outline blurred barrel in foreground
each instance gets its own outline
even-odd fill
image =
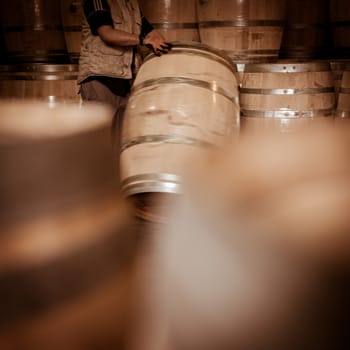
[[[282,132],[290,132],[300,128],[309,127],[320,122],[333,123],[332,112],[335,106],[335,99],[332,74],[329,63],[325,62],[282,62],[267,64],[255,64],[245,65],[245,69],[240,94],[242,132],[259,132],[265,128]]]
[[[305,60],[319,58],[329,55],[330,49],[329,13],[329,0],[287,0],[287,19],[283,34],[280,55],[281,58],[292,58]]]
[[[31,0],[27,1],[15,0],[9,1],[1,1],[0,5],[1,9],[0,17],[4,32],[5,43],[8,59],[11,62],[54,62],[58,63],[67,62],[68,58],[65,40],[62,26],[59,1],[53,0]]]
[[[230,145],[207,157],[206,161],[192,164],[192,174],[184,182],[184,194],[170,212],[170,220],[153,239],[152,262],[151,267],[144,265],[149,277],[146,281],[157,281],[146,285],[150,314],[140,314],[139,334],[133,337],[136,344],[133,349],[194,350],[241,349],[260,350],[273,349],[302,350],[319,349],[326,350],[347,348],[349,344],[348,332],[350,317],[349,291],[350,261],[350,218],[348,214],[350,195],[349,129],[325,128],[319,126],[290,135],[273,134],[245,135],[238,144]]]
[[[67,49],[70,59],[71,63],[78,63],[80,54],[81,36],[82,8],[82,0],[61,0],[61,15],[64,34]]]
[[[0,66],[0,98],[8,98],[37,99],[53,101],[79,102],[80,98],[78,94],[77,78],[78,74],[78,65],[54,64],[29,64],[7,65]]]
[[[337,58],[341,58],[348,59],[350,55],[350,2],[347,0],[330,0],[330,18],[332,29],[333,46],[334,56]]]
[[[245,0],[233,0],[235,1],[221,0],[215,1],[197,0],[198,6],[198,19],[201,42],[226,52],[234,62],[244,63],[245,62],[264,62],[277,60],[280,48],[285,18],[286,1],[282,0],[255,0],[251,1]]]
[[[192,41],[199,42],[199,35],[196,10],[196,0],[140,0],[139,3],[142,11],[146,18],[153,26],[153,27],[161,32],[167,41]]]
[[[168,54],[158,57],[153,54],[147,57],[136,78],[126,110],[122,134],[121,171],[122,189],[127,196],[139,196],[148,193],[180,193],[181,177],[188,165],[195,161],[197,155],[223,142],[229,137],[237,137],[239,128],[239,115],[238,90],[234,67],[228,57],[204,45],[187,42],[174,42],[172,50]]]
[[[0,240],[1,244],[0,253],[0,348],[9,350],[16,349],[69,349],[73,350],[122,348],[132,280],[133,259],[136,251],[135,234],[130,231],[130,217],[128,208],[120,197],[113,160],[112,143],[110,133],[112,113],[101,106],[86,106],[82,108],[75,105],[50,107],[42,103],[0,103],[0,163],[2,171],[0,182]]]

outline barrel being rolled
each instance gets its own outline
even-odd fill
[[[172,50],[167,54],[160,57],[153,55],[148,56],[138,72],[126,110],[122,134],[121,168],[122,188],[126,196],[139,195],[146,193],[179,193],[181,189],[181,177],[189,164],[195,160],[198,154],[220,144],[229,137],[237,136],[239,127],[239,114],[238,91],[234,68],[229,58],[205,45],[181,42],[174,42]]]
[[[7,349],[64,349],[79,350],[88,349],[123,349],[132,284],[133,261],[136,251],[136,234],[130,230],[131,219],[129,208],[121,198],[117,181],[111,135],[112,112],[101,106],[60,105],[53,108],[43,102],[0,103],[0,163],[2,171],[0,182],[0,240],[1,244],[0,253],[0,349]]]
[[[28,64],[8,65],[4,65],[0,67],[0,99],[6,98],[33,99],[38,99],[53,102],[80,102],[80,97],[78,94],[77,78],[78,74],[78,65],[62,64],[51,64],[29,63]]]
[[[310,127],[316,123],[333,123],[332,112],[335,106],[335,99],[332,73],[328,62],[292,62],[288,61],[268,64],[246,64],[240,94],[242,132],[259,132],[264,128],[282,132],[291,132],[300,128]]]
[[[27,1],[13,0],[11,1],[1,1],[0,5],[1,7],[1,22],[4,32],[7,55],[10,62],[42,62],[63,63],[68,61],[66,45],[62,26],[59,1],[53,0],[31,0]]]
[[[285,18],[286,1],[276,0],[236,0],[232,1],[222,0],[198,0],[198,19],[201,42],[224,51],[236,62],[242,63],[249,62],[263,62],[277,60],[280,48]]]
[[[142,11],[148,21],[152,24],[154,28],[161,32],[168,41],[192,41],[199,42],[199,35],[197,19],[196,4],[196,0],[140,0],[139,3]]]

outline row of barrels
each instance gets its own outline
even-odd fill
[[[241,85],[240,94],[240,104],[244,103],[247,94],[258,93],[263,94],[264,89],[272,89],[271,94],[288,96],[301,94],[303,90],[321,86],[329,92],[334,93],[335,102],[329,108],[334,109],[338,105],[337,116],[345,113],[345,97],[349,87],[350,61],[342,60],[326,60],[303,62],[281,60],[275,63],[255,64],[237,64],[237,84]],[[44,100],[72,102],[80,100],[77,83],[78,65],[72,64],[34,64],[0,65],[0,98],[31,98]],[[318,81],[316,71],[321,72],[327,76],[327,81]],[[280,104],[287,108],[290,104],[286,101]],[[173,71],[172,76],[180,75],[182,73]],[[306,73],[301,77],[296,77],[301,71]],[[315,86],[305,86],[309,81]],[[280,76],[290,80],[278,80]],[[278,73],[290,73],[283,76]],[[187,46],[191,47],[196,48],[195,44]],[[244,107],[241,113],[244,117]],[[260,73],[254,76],[253,72]],[[304,90],[309,92],[311,94],[312,90]],[[275,86],[267,86],[271,83]],[[320,101],[324,100],[321,95]]]
[[[344,58],[350,54],[350,3],[346,0],[283,0],[248,0],[241,1],[213,0],[176,0],[171,1],[157,0],[139,0],[141,9],[154,27],[161,31],[168,41],[197,41],[225,51],[236,61],[263,61],[274,60],[278,57],[306,59],[327,57],[334,58]],[[10,2],[0,1],[1,10],[0,21],[2,32],[5,57],[1,59],[13,62],[69,62],[77,62],[80,52],[82,5],[82,0],[40,1],[28,1],[24,3],[19,0],[14,0]]]
[[[224,51],[236,62],[269,61],[279,58],[292,58],[305,59],[329,57],[349,57],[350,49],[349,35],[350,31],[350,3],[346,0],[288,0],[284,1],[272,0],[261,1],[257,0],[232,1],[222,0],[196,0],[188,1],[140,0],[140,5],[143,11],[154,27],[161,31],[168,40],[189,40],[198,41]]]

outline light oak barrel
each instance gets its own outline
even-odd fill
[[[29,64],[11,65],[0,66],[0,98],[38,99],[53,102],[57,101],[76,102],[80,102],[80,95],[78,95],[78,87],[77,83],[78,69],[78,65],[70,64],[49,64],[27,63]]]
[[[59,1],[53,0],[31,0],[27,1],[15,0],[10,1],[1,1],[0,5],[1,9],[0,17],[4,33],[6,50],[9,62],[18,62],[65,63],[69,60],[62,26]]]
[[[226,52],[234,62],[242,63],[251,62],[264,62],[277,60],[280,48],[285,18],[286,1],[277,0],[236,0],[232,1],[224,0],[197,0],[198,8],[198,22],[201,42]]]
[[[168,54],[158,57],[151,55],[147,57],[136,78],[126,110],[122,134],[121,168],[122,190],[126,196],[141,195],[147,193],[180,193],[182,178],[189,164],[195,160],[197,156],[213,146],[218,146],[228,138],[238,137],[239,121],[238,87],[234,67],[229,58],[205,45],[181,42],[173,42],[173,48]]]
[[[349,58],[350,52],[350,2],[347,0],[330,0],[330,19],[332,30],[333,48],[334,56],[337,58],[342,58],[346,59]]]
[[[142,11],[146,18],[153,26],[153,27],[161,32],[167,41],[190,41],[199,42],[199,35],[196,8],[196,0],[140,0],[139,3]]]
[[[329,0],[287,0],[287,19],[283,34],[280,53],[280,58],[290,58],[307,60],[325,57],[329,55],[331,43],[330,41],[329,20]]]
[[[335,106],[335,99],[332,74],[329,63],[311,62],[292,62],[288,61],[268,64],[246,64],[240,93],[241,115],[241,130],[246,133],[259,132],[264,129],[280,132],[292,132],[302,128],[311,127],[317,123],[333,123],[332,112]]]
[[[70,58],[70,63],[78,63],[80,54],[81,36],[81,26],[83,9],[82,8],[82,0],[61,0],[60,4],[61,6],[61,16],[63,28],[64,35],[68,53]]]
[[[0,334],[0,349],[60,349],[81,350],[89,348],[104,349],[118,348],[123,349],[123,339],[126,331],[128,310],[131,305],[130,293],[133,285],[133,262],[137,247],[136,233],[130,230],[131,217],[129,208],[120,195],[116,174],[110,128],[113,112],[101,106],[87,105],[83,107],[76,105],[50,107],[44,103],[18,101],[0,104],[0,161],[2,172],[0,183],[0,242],[0,293],[1,297]]]

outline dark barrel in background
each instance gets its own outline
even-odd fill
[[[330,18],[332,30],[333,49],[333,53],[334,57],[339,58],[345,58],[345,59],[350,57],[350,2],[347,0],[330,0]]]
[[[0,13],[1,25],[4,35],[5,48],[8,59],[11,63],[20,62],[51,62],[62,63],[68,61],[67,50],[61,21],[60,2],[55,0],[27,0],[29,1],[13,0],[9,1],[3,0],[0,3]]]
[[[329,15],[329,0],[287,0],[287,7],[286,24],[284,28],[280,53],[280,58],[290,58],[307,60],[326,57],[330,55],[331,43],[330,38]]]
[[[80,54],[81,35],[82,9],[82,0],[61,0],[61,14],[63,30],[68,53],[70,58],[71,63],[78,63]]]

